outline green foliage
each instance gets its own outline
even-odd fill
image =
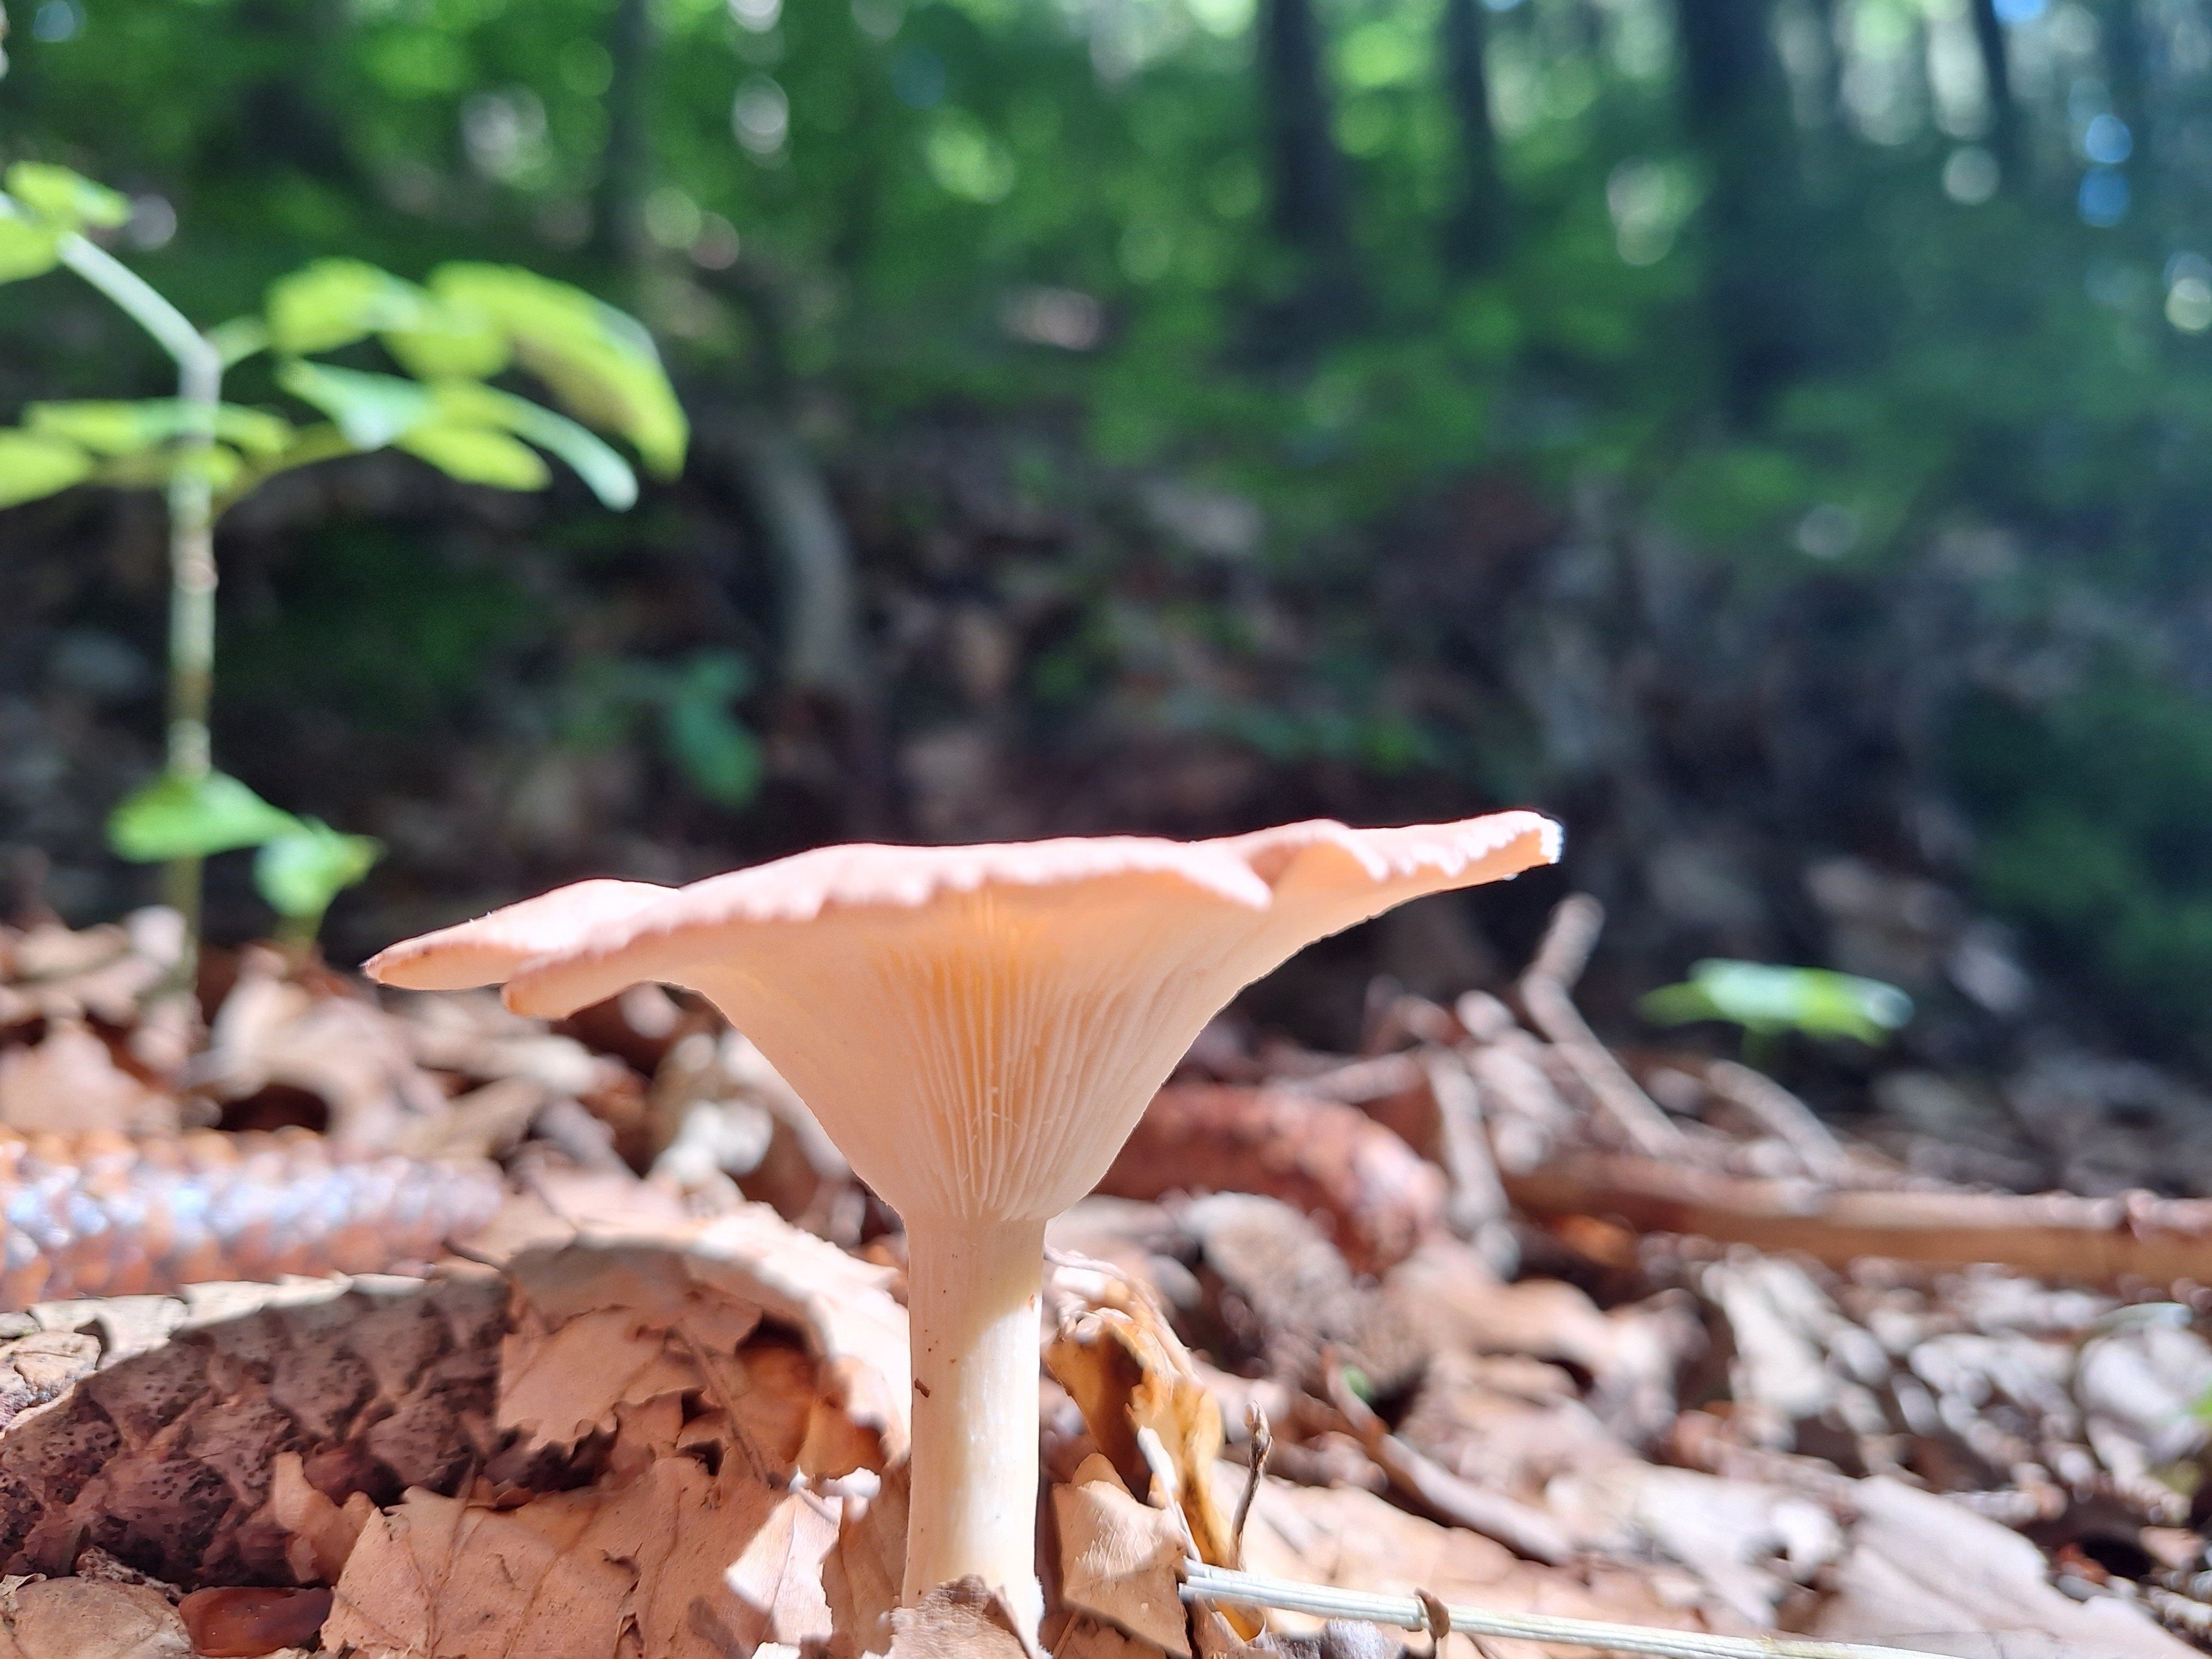
[[[253,873],[258,890],[284,921],[286,936],[302,945],[312,940],[336,895],[362,879],[381,855],[381,844],[371,837],[344,834],[313,817],[298,817],[270,805],[240,781],[226,774],[212,773],[191,781],[164,773],[127,797],[112,813],[108,825],[109,845],[118,856],[135,862],[161,862],[258,848]]]
[[[439,268],[423,288],[356,258],[317,259],[270,284],[260,315],[234,319],[212,333],[227,368],[264,350],[276,354],[275,384],[329,418],[332,426],[303,430],[271,411],[225,404],[214,411],[214,445],[201,442],[200,413],[177,398],[33,404],[17,432],[0,431],[0,507],[91,481],[124,487],[159,487],[185,466],[205,472],[228,507],[276,472],[345,453],[398,447],[462,482],[515,490],[540,490],[552,481],[539,449],[569,465],[605,506],[623,511],[636,501],[636,479],[622,456],[575,419],[484,382],[519,362],[581,419],[628,439],[663,477],[681,471],[689,428],[650,338],[635,321],[573,287],[514,267],[459,263]],[[26,161],[9,168],[0,213],[0,281],[40,274],[55,264],[62,236],[128,218],[126,200],[64,168]],[[414,379],[312,361],[375,337]]]
[[[2040,708],[1983,694],[1963,703],[1953,733],[1954,763],[1982,834],[1974,867],[1984,901],[2032,933],[2120,1024],[2143,1037],[2179,1042],[2212,1055],[2203,1018],[2205,986],[2212,984],[2212,842],[2202,827],[2212,820],[2212,710],[2136,667],[2106,664],[2081,694]]]
[[[293,827],[261,842],[254,863],[256,889],[284,921],[288,936],[301,942],[313,940],[330,905],[340,892],[362,880],[382,855],[382,843],[371,837],[338,832],[318,818],[295,819]]]
[[[1653,990],[1638,1001],[1639,1013],[1655,1024],[1671,1025],[1704,1021],[1734,1023],[1749,1034],[1768,1037],[1792,1031],[1819,1038],[1844,1037],[1877,1047],[1911,1019],[1913,1003],[1903,990],[1881,981],[1824,969],[1787,967],[1725,959],[1705,959],[1694,963],[1689,981]]]
[[[634,662],[604,665],[580,685],[569,722],[571,740],[592,748],[623,741],[641,720],[653,723],[665,754],[689,785],[702,796],[727,808],[741,807],[754,799],[763,778],[763,758],[755,735],[732,714],[732,706],[752,684],[752,671],[740,654],[726,651],[702,651],[676,665]]]
[[[136,862],[160,862],[179,858],[198,858],[258,845],[297,829],[299,820],[265,802],[246,784],[228,775],[215,771],[196,780],[161,774],[125,799],[111,814],[107,829],[111,848],[120,857]]]

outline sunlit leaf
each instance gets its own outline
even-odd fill
[[[51,227],[10,216],[0,216],[0,283],[41,275],[58,264],[60,232]]]
[[[162,774],[126,798],[111,814],[107,827],[109,845],[118,856],[135,862],[155,862],[179,857],[198,857],[258,844],[300,829],[300,820],[263,800],[242,781],[218,771],[195,780]]]
[[[8,168],[4,179],[8,193],[36,216],[64,230],[77,230],[88,225],[112,228],[126,222],[131,211],[128,198],[64,167],[48,163],[19,161]]]
[[[262,842],[254,861],[254,881],[261,896],[283,916],[298,922],[317,923],[337,894],[362,879],[382,855],[382,843],[372,837],[340,832],[317,818],[296,819],[293,827]]]
[[[404,330],[386,330],[381,337],[387,351],[412,374],[427,380],[456,377],[477,380],[489,379],[504,370],[513,360],[513,349],[506,332],[478,307],[434,301],[426,306],[416,325]]]
[[[105,456],[123,456],[178,439],[190,429],[195,410],[179,399],[81,401],[33,404],[25,409],[26,429],[42,435],[64,439]],[[215,436],[262,457],[281,452],[291,440],[291,425],[275,415],[226,404],[215,410]]]
[[[0,431],[0,508],[50,495],[85,479],[93,470],[94,459],[83,448],[66,441],[21,431]]]
[[[429,307],[426,295],[416,286],[363,261],[343,258],[319,259],[272,283],[265,298],[265,311],[271,343],[280,353],[307,354],[332,350],[386,330],[413,326]]]
[[[577,289],[517,267],[463,263],[441,266],[429,278],[429,287],[441,300],[484,314],[511,340],[519,362],[545,382],[565,409],[586,423],[623,436],[656,473],[671,477],[682,471],[689,425],[648,335],[635,320]]]
[[[460,482],[514,490],[532,490],[544,488],[550,480],[550,470],[536,452],[503,432],[463,422],[434,420],[412,428],[393,441],[397,447],[419,457]]]
[[[1885,982],[1824,969],[1797,968],[1709,958],[1693,964],[1690,981],[1651,991],[1638,1003],[1639,1012],[1654,1023],[1670,1024],[1705,1020],[1723,1020],[1757,1032],[1801,1031],[1814,1036],[1847,1036],[1871,1044],[1881,1042],[1911,1019],[1913,1004],[1905,992]]]
[[[440,407],[449,417],[466,424],[501,428],[553,453],[576,471],[603,504],[617,511],[625,510],[637,500],[637,485],[634,471],[616,451],[586,428],[555,411],[530,401],[469,380],[440,382],[433,390]]]
[[[398,377],[291,360],[278,365],[276,380],[285,391],[317,408],[336,422],[349,442],[362,451],[381,448],[437,415],[433,394],[417,383]]]

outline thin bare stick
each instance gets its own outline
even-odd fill
[[[1839,1178],[1850,1170],[1849,1155],[1827,1126],[1796,1095],[1760,1072],[1734,1061],[1716,1060],[1706,1068],[1706,1085],[1715,1093],[1750,1114],[1764,1128],[1788,1143],[1804,1162],[1808,1171],[1825,1179]]]
[[[1352,1390],[1334,1352],[1324,1358],[1324,1372],[1331,1402],[1342,1423],[1398,1489],[1431,1517],[1491,1538],[1526,1559],[1559,1565],[1574,1556],[1574,1544],[1546,1513],[1504,1495],[1489,1492],[1438,1464],[1391,1432],[1380,1417]]]
[[[1577,1646],[1611,1652],[1654,1656],[1656,1659],[1930,1659],[1927,1652],[1866,1644],[1761,1637],[1733,1637],[1533,1613],[1510,1613],[1455,1605],[1445,1608],[1451,1628],[1464,1634]],[[1432,1629],[1428,1613],[1416,1596],[1398,1596],[1291,1583],[1186,1561],[1181,1594],[1186,1602],[1218,1601],[1303,1613],[1323,1618],[1346,1618],[1414,1631]]]
[[[1590,895],[1574,894],[1561,902],[1554,911],[1544,940],[1517,985],[1522,1003],[1538,1030],[1558,1047],[1590,1093],[1638,1149],[1657,1157],[1680,1151],[1682,1133],[1620,1064],[1584,1022],[1571,997],[1571,989],[1586,963],[1604,921],[1603,907]]]
[[[1252,1504],[1262,1483],[1273,1448],[1273,1427],[1264,1409],[1255,1399],[1248,1404],[1246,1421],[1249,1437],[1249,1474],[1235,1510],[1231,1528],[1231,1541],[1236,1560],[1242,1561],[1242,1540]]]

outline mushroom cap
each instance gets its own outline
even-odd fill
[[[1559,857],[1559,826],[1537,813],[1509,812],[1451,823],[1367,830],[1319,820],[1207,842],[1115,836],[951,847],[844,846],[822,848],[673,890],[610,881],[581,883],[390,948],[367,964],[386,983],[447,988],[502,981],[517,1012],[558,1017],[648,979],[700,992],[749,1036],[805,1100],[868,1184],[906,1215],[1010,1218],[1053,1216],[1091,1188],[1200,1027],[1237,991],[1310,943],[1422,895],[1504,878]]]

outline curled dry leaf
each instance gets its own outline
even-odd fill
[[[1045,1365],[1078,1405],[1093,1441],[1125,1491],[1151,1492],[1159,1503],[1177,1504],[1200,1559],[1217,1565],[1236,1565],[1236,1548],[1226,1510],[1217,1495],[1212,1477],[1223,1440],[1220,1407],[1200,1377],[1185,1348],[1148,1297],[1125,1285],[1107,1291],[1115,1304],[1071,1311],[1045,1350]],[[1169,1466],[1157,1470],[1144,1446],[1148,1435]]]
[[[331,1591],[324,1588],[220,1587],[196,1591],[184,1597],[177,1609],[189,1631],[193,1651],[203,1659],[259,1659],[281,1649],[306,1647],[316,1638],[332,1605]]]
[[[1111,1195],[1148,1200],[1169,1192],[1249,1192],[1271,1196],[1321,1218],[1328,1235],[1358,1272],[1379,1273],[1409,1253],[1421,1239],[1443,1226],[1445,1178],[1395,1134],[1352,1106],[1291,1091],[1182,1084],[1160,1091],[1097,1189]]]

